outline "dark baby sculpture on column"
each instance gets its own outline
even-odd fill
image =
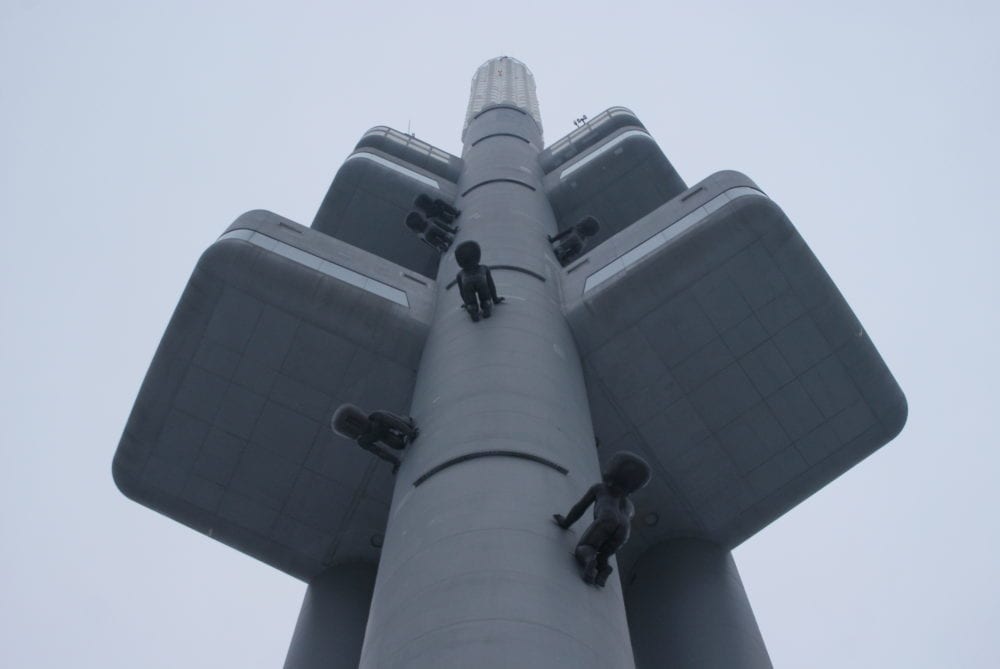
[[[575,556],[582,570],[583,580],[589,584],[604,586],[613,569],[608,563],[609,558],[629,539],[631,519],[634,515],[634,506],[627,497],[647,484],[650,477],[650,467],[641,457],[629,452],[619,452],[612,456],[602,474],[602,482],[592,486],[566,516],[556,514],[552,517],[561,528],[567,529],[578,520],[590,505],[594,504],[594,520],[581,537],[575,549]]]
[[[429,219],[433,219],[446,227],[450,227],[450,231],[453,235],[457,230],[451,225],[461,212],[459,210],[441,199],[433,199],[429,196],[425,194],[419,194],[415,200],[414,205],[424,213]]]
[[[581,254],[588,244],[588,239],[596,235],[600,228],[600,224],[595,218],[588,216],[575,225],[554,236],[548,238],[553,247],[554,254],[561,265],[565,266]]]
[[[456,280],[463,303],[463,307],[469,314],[473,321],[480,321],[480,313],[483,318],[490,318],[493,304],[500,304],[504,298],[498,297],[496,289],[489,267],[480,263],[481,257],[481,249],[477,242],[469,240],[461,243],[455,250],[455,258],[461,269],[458,273]]]
[[[332,419],[332,427],[335,432],[343,436],[354,440],[363,448],[373,453],[380,458],[393,464],[393,473],[397,472],[401,462],[399,457],[377,446],[378,442],[398,451],[402,450],[420,434],[412,418],[404,418],[387,411],[373,411],[369,415],[353,404],[343,404],[335,412]]]
[[[424,242],[440,253],[446,252],[453,241],[454,233],[447,230],[445,226],[435,221],[429,221],[417,212],[410,212],[405,220],[405,225],[412,231]]]

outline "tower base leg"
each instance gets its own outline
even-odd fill
[[[708,542],[689,539],[667,541],[648,551],[636,565],[635,575],[625,590],[625,601],[637,669],[668,667],[672,669],[711,669],[718,668],[771,669],[772,665],[734,562],[730,552]]]
[[[359,662],[376,573],[375,565],[359,564],[349,564],[332,567],[311,582],[307,590],[286,658],[284,669],[356,669]]]

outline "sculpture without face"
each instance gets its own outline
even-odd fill
[[[575,225],[575,231],[583,238],[594,236],[599,231],[600,225],[598,221],[593,217],[588,216]]]
[[[450,204],[441,199],[434,199],[425,193],[420,193],[414,201],[414,205],[430,218],[435,219],[446,224],[450,224],[460,215],[460,211]]]
[[[355,440],[366,433],[370,428],[370,422],[366,413],[356,406],[352,404],[344,404],[337,409],[333,416],[332,422],[332,426],[335,432],[347,438]]]
[[[559,514],[553,516],[556,523],[566,530],[579,519],[588,507],[594,505],[594,520],[580,538],[574,552],[577,561],[581,568],[583,580],[588,584],[603,586],[613,570],[609,563],[610,558],[627,542],[630,534],[630,524],[634,514],[634,508],[628,496],[648,483],[650,476],[650,466],[640,457],[632,453],[623,451],[611,456],[603,471],[601,483],[593,485],[573,507],[565,517]]]
[[[480,264],[481,256],[481,248],[475,241],[470,240],[460,243],[455,251],[456,261],[462,269],[458,272],[456,280],[463,303],[463,308],[467,311],[474,322],[478,321],[480,317],[487,318],[491,316],[493,305],[501,303],[504,299],[498,296],[495,284],[488,266]]]
[[[405,219],[405,223],[407,227],[417,233],[423,232],[428,228],[428,223],[418,212],[410,212]]]
[[[416,198],[414,204],[418,207],[426,211],[433,206],[433,200],[426,193],[420,193]]]
[[[574,225],[564,230],[554,237],[549,237],[549,241],[553,244],[553,251],[560,264],[565,266],[579,256],[587,246],[587,239],[597,234],[600,228],[599,222],[592,215],[584,218]]]
[[[331,422],[334,432],[357,442],[358,445],[380,458],[393,464],[393,474],[397,471],[401,463],[399,457],[383,448],[384,446],[399,452],[419,436],[419,430],[411,417],[402,417],[386,410],[377,410],[367,414],[354,404],[343,404],[335,411]]]
[[[455,250],[455,257],[457,262],[462,269],[467,270],[474,269],[480,264],[481,256],[481,248],[477,242],[469,240],[461,243]]]
[[[646,485],[650,479],[651,473],[649,465],[640,457],[630,452],[624,451],[615,454],[610,458],[602,474],[603,481],[608,485],[621,489],[624,494],[632,494]]]

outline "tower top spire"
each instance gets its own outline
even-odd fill
[[[501,56],[487,61],[480,66],[473,78],[463,134],[473,118],[480,112],[488,107],[496,105],[511,105],[523,110],[533,118],[541,131],[542,124],[533,75],[526,65],[519,60],[506,56]]]

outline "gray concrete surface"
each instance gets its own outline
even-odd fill
[[[356,669],[359,660],[375,577],[375,566],[370,563],[345,563],[329,568],[310,582],[289,647],[284,669]]]

